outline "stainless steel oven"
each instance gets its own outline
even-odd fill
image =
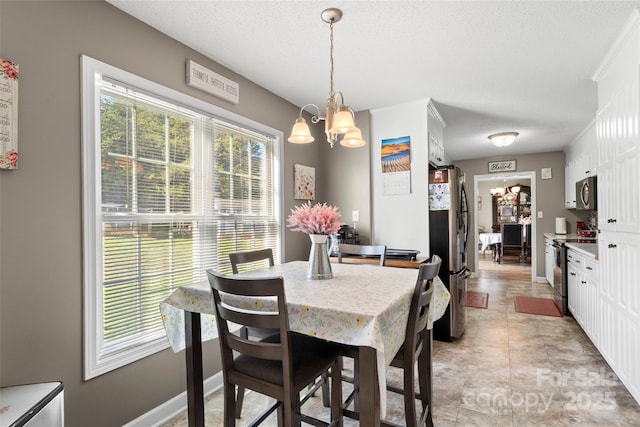
[[[567,296],[568,296],[567,289],[568,289],[567,282],[567,270],[566,272],[567,265],[566,261],[567,249],[563,241],[553,240],[554,260],[555,258],[553,274],[554,302],[563,315],[569,315],[571,314],[568,309]]]

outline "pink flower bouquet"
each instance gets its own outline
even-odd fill
[[[308,234],[313,234],[330,235],[338,231],[340,224],[339,220],[340,214],[337,207],[318,203],[312,206],[310,201],[300,206],[297,206],[291,210],[291,213],[287,219],[288,225],[294,231],[301,231]]]

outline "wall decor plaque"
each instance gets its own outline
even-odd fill
[[[488,163],[488,173],[504,172],[511,171],[516,171],[516,160],[506,160],[504,161],[494,161]]]

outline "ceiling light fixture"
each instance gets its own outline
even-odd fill
[[[362,139],[361,130],[355,126],[354,119],[354,114],[350,107],[344,105],[344,97],[342,93],[334,91],[333,24],[341,20],[342,16],[342,10],[335,8],[327,8],[321,14],[321,19],[330,25],[330,89],[326,107],[325,116],[321,115],[319,107],[314,104],[307,104],[300,109],[300,113],[293,126],[291,135],[288,139],[289,142],[299,144],[312,143],[314,139],[305,120],[302,116],[302,112],[308,107],[315,107],[316,113],[311,120],[314,124],[322,120],[325,120],[325,132],[329,143],[332,148],[337,141],[339,135],[344,135],[340,142],[341,145],[348,147],[362,147],[367,143]],[[337,96],[340,96],[341,104],[338,106]]]
[[[504,199],[508,201],[514,201],[521,189],[521,185],[519,183],[512,186],[508,187],[505,179],[503,187],[497,187],[490,189],[491,196],[498,196],[499,200]]]
[[[507,146],[513,143],[515,139],[519,134],[518,132],[502,132],[494,134],[488,136],[488,138],[494,145],[498,147],[502,147]]]

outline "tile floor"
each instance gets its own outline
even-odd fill
[[[553,291],[548,284],[530,282],[530,269],[504,264],[498,265],[490,263],[481,268],[478,277],[469,281],[468,289],[489,293],[488,309],[468,308],[466,331],[462,338],[450,343],[434,341],[434,386],[433,417],[435,426],[567,426],[571,425],[598,426],[640,426],[640,407],[624,387],[571,316],[560,318],[516,313],[513,306],[513,295],[551,297]],[[222,397],[219,391],[208,398],[206,412],[207,426],[222,426]],[[264,398],[252,392],[245,400],[244,415],[237,425],[244,427],[265,403]],[[387,409],[387,420],[402,423],[402,401],[389,393]],[[305,411],[326,415],[318,396],[305,404]],[[182,427],[187,425],[185,413],[161,427]],[[344,426],[356,426],[357,422],[345,418]],[[263,425],[275,426],[275,415]],[[395,371],[389,381],[394,381],[397,376]]]

